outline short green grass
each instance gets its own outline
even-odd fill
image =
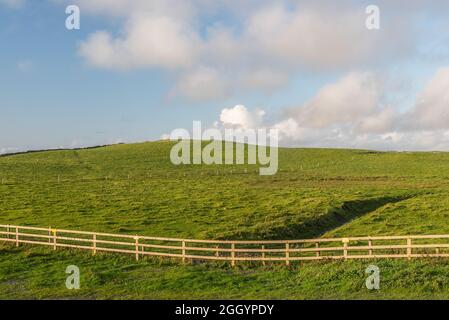
[[[0,223],[160,236],[218,239],[291,239],[315,237],[449,233],[449,199],[449,153],[408,153],[331,149],[279,149],[280,171],[274,176],[259,176],[256,165],[233,165],[219,166],[191,165],[173,166],[169,160],[171,142],[140,143],[83,150],[49,151],[0,157]],[[181,266],[175,262],[152,260],[136,262],[130,257],[104,254],[92,257],[87,253],[63,251],[54,252],[44,248],[11,248],[4,245],[0,251],[0,298],[279,298],[290,299],[337,298],[447,298],[449,284],[447,277],[449,266],[446,260],[314,262],[287,267],[272,265],[266,267],[242,266],[234,270],[222,264],[192,264]],[[65,267],[70,264],[79,265],[82,273],[82,290],[74,291],[64,289]],[[369,291],[364,287],[365,269],[371,262],[381,267],[381,291]]]
[[[0,298],[5,299],[194,299],[396,299],[447,299],[449,295],[449,260],[419,260],[411,262],[400,260],[317,262],[297,264],[289,268],[282,266],[252,267],[238,266],[234,268],[225,265],[211,264],[185,265],[180,267],[179,262],[153,259],[136,262],[130,257],[111,254],[102,254],[92,257],[89,253],[64,250],[55,252],[39,247],[25,247],[20,248],[2,247],[0,263]],[[377,265],[381,271],[380,290],[367,290],[365,282],[368,275],[364,272],[371,263]],[[65,285],[67,275],[65,271],[68,265],[79,265],[81,277],[79,290],[68,290]]]

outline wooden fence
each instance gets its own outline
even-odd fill
[[[98,252],[107,252],[124,253],[134,255],[136,260],[145,256],[154,256],[174,258],[178,258],[183,262],[190,260],[229,261],[233,267],[239,261],[250,261],[265,264],[269,262],[280,262],[288,265],[292,262],[297,261],[335,259],[345,259],[403,258],[436,257],[449,257],[449,235],[382,236],[372,237],[364,237],[293,240],[267,240],[241,241],[178,239],[174,238],[149,237],[143,236],[79,231],[49,228],[30,227],[11,225],[0,225],[0,241],[12,243],[17,246],[21,244],[44,245],[54,249],[61,248],[71,248],[89,250],[94,254]]]

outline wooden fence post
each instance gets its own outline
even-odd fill
[[[373,256],[372,244],[372,240],[370,238],[368,241],[369,252],[369,256]]]
[[[16,241],[16,247],[19,247],[19,229],[17,226],[15,231]]]
[[[318,250],[319,248],[319,242],[316,242],[315,244],[316,250],[317,248],[316,255],[318,257],[320,257],[320,251]]]
[[[412,240],[409,236],[407,239],[407,256],[408,260],[411,260],[412,250]]]
[[[57,236],[57,231],[55,228],[53,231],[53,246],[54,250],[56,250]]]
[[[235,243],[232,243],[231,246],[231,266],[234,267],[235,267],[236,263],[235,258]]]
[[[186,242],[184,241],[182,241],[182,263],[184,264],[186,261]]]
[[[286,265],[289,266],[290,264],[290,262],[289,257],[290,259],[289,247],[290,247],[288,242],[287,241],[285,245],[286,247]]]
[[[265,259],[265,253],[264,249],[265,251],[265,247],[266,246],[262,245],[262,251],[263,249],[262,254],[262,259]],[[262,260],[262,263],[264,267],[266,265],[266,261],[264,260]]]
[[[139,259],[139,238],[136,234],[135,239],[135,256],[137,262]]]
[[[96,247],[97,249],[97,244],[96,240],[97,240],[96,234],[93,234],[93,255],[96,255],[97,250]]]
[[[348,248],[347,250],[349,239],[347,238],[343,238],[342,243],[343,241],[343,255],[345,260],[347,260],[348,254]]]
[[[10,233],[9,235],[10,231],[10,227],[8,224],[6,228],[7,232],[7,239],[10,239]]]

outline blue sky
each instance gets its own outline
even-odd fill
[[[381,30],[367,30],[365,25],[367,1],[341,1],[338,6],[329,1],[234,1],[116,0],[46,0],[38,1],[0,0],[0,152],[45,148],[78,147],[119,142],[156,140],[176,128],[191,128],[192,120],[202,120],[205,126],[249,126],[249,121],[254,126],[279,129],[283,145],[337,147],[355,147],[402,150],[449,150],[449,104],[449,70],[449,6],[443,1],[429,1],[424,7],[420,1],[376,1],[381,13]],[[71,4],[79,5],[81,15],[81,30],[65,29],[65,7]],[[259,110],[265,111],[263,119],[257,116]]]

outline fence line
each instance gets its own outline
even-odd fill
[[[149,256],[177,258],[184,263],[188,260],[221,261],[229,261],[233,267],[239,261],[261,262],[264,266],[268,262],[281,262],[288,266],[292,262],[314,260],[397,258],[449,257],[449,235],[422,235],[333,238],[304,239],[296,240],[211,240],[185,239],[93,232],[48,228],[31,227],[11,225],[0,225],[0,241],[14,243],[17,247],[21,244],[43,245],[54,248],[72,248],[92,251],[93,256],[98,252],[107,252],[133,254],[138,261],[140,257]]]

